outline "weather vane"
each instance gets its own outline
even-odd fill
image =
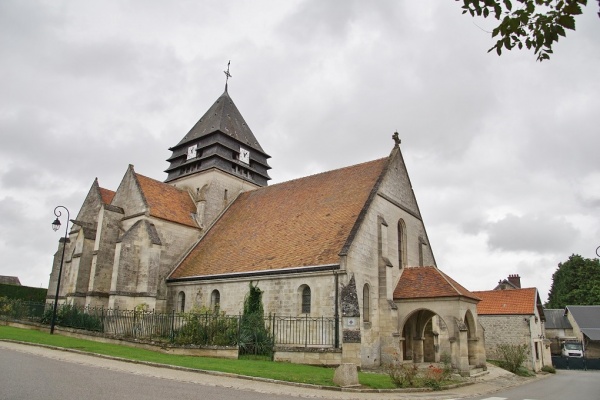
[[[222,71],[224,72],[226,76],[226,81],[225,90],[227,93],[228,87],[228,79],[233,76],[229,73],[230,65],[230,60],[229,60],[227,68],[227,71]]]

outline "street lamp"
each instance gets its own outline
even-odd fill
[[[68,230],[68,226],[70,214],[68,209],[63,206],[57,206],[54,211],[56,218],[52,224],[52,228],[55,232],[60,228],[61,224],[59,217],[63,214],[57,209],[62,208],[67,212],[67,220],[65,228],[65,233],[62,252],[57,282],[56,289],[55,298],[53,308],[53,312],[51,321],[50,334],[53,334],[56,320],[57,309],[60,286],[63,265],[65,250],[67,242]]]

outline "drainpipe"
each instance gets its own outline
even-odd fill
[[[532,325],[532,319],[535,317],[530,316],[528,319],[529,332],[530,344],[530,349],[532,365],[532,369],[535,373],[536,371],[536,366],[535,347],[535,343],[532,334],[532,328],[531,323]]]
[[[338,301],[339,303],[338,275],[337,271],[333,270],[334,275],[335,293],[335,306],[334,310],[335,326],[335,348],[338,349],[339,347],[339,308]]]

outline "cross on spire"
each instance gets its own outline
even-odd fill
[[[230,65],[230,60],[229,60],[227,68],[227,71],[222,71],[225,73],[226,77],[225,92],[227,92],[228,88],[228,79],[233,76],[229,73]]]

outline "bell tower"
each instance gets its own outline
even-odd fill
[[[234,103],[226,90],[186,135],[181,140],[178,144],[169,149],[173,153],[167,161],[171,164],[166,171],[168,175],[166,183],[176,184],[188,181],[195,176],[213,169],[217,169],[256,186],[266,186],[270,178],[268,174],[269,166],[267,160],[270,156],[265,153]]]
[[[165,171],[168,175],[165,182],[189,191],[197,206],[196,221],[202,229],[212,223],[229,203],[236,198],[239,193],[268,185],[270,167],[267,161],[270,157],[262,148],[228,93],[227,82],[224,92],[184,137],[174,146],[168,149],[173,153],[167,160],[170,164]],[[226,72],[227,80],[230,76],[229,66]]]

